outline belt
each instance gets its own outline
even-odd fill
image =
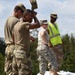
[[[48,44],[38,44],[38,47],[40,45],[44,45],[48,46]]]
[[[9,45],[14,45],[14,43],[5,44],[8,46]]]
[[[47,44],[43,44],[47,46],[49,45]]]

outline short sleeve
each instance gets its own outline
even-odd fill
[[[41,30],[41,35],[45,35],[45,30]]]
[[[25,22],[23,23],[26,29],[29,29],[29,27],[31,23],[27,22]]]
[[[13,34],[14,26],[19,22],[21,21],[18,19],[14,21],[12,26],[13,26],[11,31],[12,31]]]

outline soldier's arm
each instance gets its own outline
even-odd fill
[[[40,26],[40,25],[39,21],[35,15],[33,18],[34,19],[34,23],[31,23],[29,27],[29,29],[33,29],[41,27]]]
[[[50,39],[49,38],[48,46],[52,48],[53,46],[51,42],[50,43]],[[50,34],[50,31],[47,29],[48,34]]]
[[[34,37],[30,36],[30,40],[34,42],[35,40],[35,38]]]

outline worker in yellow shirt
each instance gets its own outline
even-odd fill
[[[57,23],[56,22],[57,18],[58,18],[57,14],[51,14],[50,17],[51,18],[49,23],[48,24],[48,30],[50,38],[50,46],[54,52],[59,66],[59,69],[62,63],[63,57],[63,52],[62,41],[58,27]]]

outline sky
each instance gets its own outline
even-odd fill
[[[57,22],[59,27],[60,33],[61,35],[70,34],[68,35],[73,34],[75,35],[75,25],[74,27],[75,23],[75,0],[37,0],[38,8],[39,9],[34,10],[38,13],[37,16],[39,20],[44,19],[48,19],[46,20],[50,21],[50,14],[52,13],[56,13],[58,16]],[[4,37],[4,26],[7,19],[7,18],[13,14],[13,10],[16,4],[23,3],[26,7],[27,9],[31,9],[31,5],[29,1],[30,0],[0,0],[0,37]]]

